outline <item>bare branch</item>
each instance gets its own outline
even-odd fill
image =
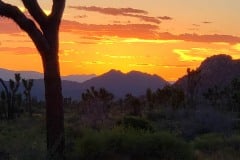
[[[28,10],[29,12],[32,16],[37,22],[41,26],[46,22],[47,18],[47,16],[43,11],[39,5],[37,1],[38,0],[22,0],[22,1],[24,5]]]
[[[67,0],[52,0],[53,2],[52,11],[49,17],[54,21],[57,22],[58,27],[59,26],[63,13],[65,6],[65,1]]]
[[[18,7],[5,3],[1,0],[0,1],[0,16],[6,17],[11,19],[23,30],[28,33],[28,34],[33,41],[38,50],[39,50],[40,54],[44,54],[43,53],[48,51],[49,49],[48,43],[47,42],[41,31],[39,30],[33,21],[29,19],[20,11]]]

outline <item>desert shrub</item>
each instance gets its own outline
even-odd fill
[[[212,153],[224,148],[226,145],[225,141],[222,135],[216,134],[207,134],[196,138],[194,141],[194,147],[198,150],[208,153]]]
[[[176,160],[174,159],[183,160],[193,159],[193,151],[191,147],[185,142],[181,139],[169,133],[163,133],[155,132],[155,133],[130,129],[121,129],[117,128],[119,129],[107,130],[98,132],[91,130],[86,131],[82,136],[76,139],[74,159],[92,160],[96,159],[101,160],[122,160],[126,159],[133,160],[144,160],[163,159]]]
[[[10,160],[14,159],[27,160],[31,160],[33,159],[38,160],[45,159],[46,155],[46,150],[45,131],[42,126],[40,121],[28,118],[20,118],[15,121],[3,122],[0,123],[0,152],[2,152],[2,156],[1,154],[0,157],[1,160],[1,156],[5,157],[8,156]]]
[[[126,128],[131,128],[143,130],[153,130],[153,128],[150,122],[147,120],[143,118],[134,116],[127,116],[123,118],[123,120],[122,125]]]
[[[231,137],[227,139],[227,146],[228,146],[233,149],[237,151],[240,151],[240,135],[235,135],[231,136]]]
[[[231,159],[232,160],[239,160],[240,154],[240,136],[238,135],[233,135],[229,137],[224,136],[221,134],[207,134],[196,138],[193,142],[194,149],[197,150],[196,155],[197,159],[212,159],[227,160]]]
[[[184,114],[180,115],[177,119],[179,119],[180,123],[181,131],[182,136],[187,139],[193,139],[198,136],[200,135],[214,133],[220,133],[226,135],[232,134],[230,133],[233,132],[234,124],[233,118],[229,115],[224,113],[224,114],[212,109],[199,109],[195,111],[192,111],[186,119]]]

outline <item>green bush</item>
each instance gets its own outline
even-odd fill
[[[134,116],[127,116],[123,118],[123,122],[122,123],[123,127],[127,128],[131,128],[143,130],[151,130],[149,131],[153,130],[153,128],[150,122],[147,120],[143,118]]]
[[[31,159],[40,160],[45,159],[46,155],[46,149],[45,130],[44,130],[42,125],[41,125],[40,121],[28,118],[21,118],[15,121],[1,122],[0,123],[0,152],[2,152],[4,156],[8,155],[10,160],[14,159],[25,160],[33,160]],[[0,156],[0,159],[6,159]]]
[[[231,148],[237,151],[240,151],[240,135],[234,135],[228,139],[227,140],[227,145]]]
[[[121,129],[117,129],[109,130],[99,132],[90,130],[86,131],[85,132],[82,137],[78,137],[76,140],[75,149],[75,154],[72,159],[95,160],[93,159],[104,160],[126,160],[124,159],[133,160],[152,160],[156,159],[183,160],[188,160],[193,159],[193,151],[191,147],[187,143],[171,134],[167,133],[154,133],[129,129]]]
[[[226,145],[223,135],[222,137],[222,135],[214,134],[206,134],[196,138],[193,143],[194,143],[194,147],[199,150],[207,153],[212,153],[222,149],[227,146]]]
[[[235,160],[239,160],[240,154],[240,135],[234,135],[230,137],[225,137],[220,134],[205,134],[207,135],[203,135],[197,138],[193,141],[193,144],[195,148],[198,152],[196,152],[197,154],[198,159],[213,159],[230,160],[228,159]]]

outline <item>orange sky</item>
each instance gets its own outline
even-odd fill
[[[235,59],[240,58],[240,14],[238,14],[240,7],[240,1],[234,0],[212,0],[186,1],[172,0],[168,2],[165,0],[127,0],[113,0],[81,1],[67,0],[66,7],[61,27],[60,38],[60,55],[61,71],[62,75],[75,74],[101,74],[111,69],[116,69],[126,72],[133,70],[141,71],[159,75],[167,80],[173,81],[185,74],[188,67],[195,68],[207,57],[212,55],[224,53],[230,55]],[[19,28],[10,20],[4,18],[0,18],[0,68],[6,68],[16,70],[29,70],[42,71],[41,59],[32,43],[25,33],[21,32]],[[43,0],[39,1],[47,14],[50,12],[51,4]],[[4,1],[18,6],[22,11],[27,12],[19,1],[15,0],[6,0]]]

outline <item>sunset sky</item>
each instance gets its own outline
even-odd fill
[[[112,69],[116,69],[125,72],[135,70],[159,75],[169,81],[173,81],[185,74],[187,68],[196,68],[207,57],[222,53],[230,55],[235,59],[240,58],[240,0],[67,0],[66,6],[60,31],[60,57],[61,71],[62,75],[77,74],[102,74]],[[42,66],[40,57],[32,42],[11,20],[4,18],[0,18],[0,68],[5,68],[15,70],[32,70],[42,72]],[[39,0],[46,14],[50,12],[51,5],[50,0]],[[23,12],[27,13],[20,0],[3,0],[6,2],[17,5]]]

